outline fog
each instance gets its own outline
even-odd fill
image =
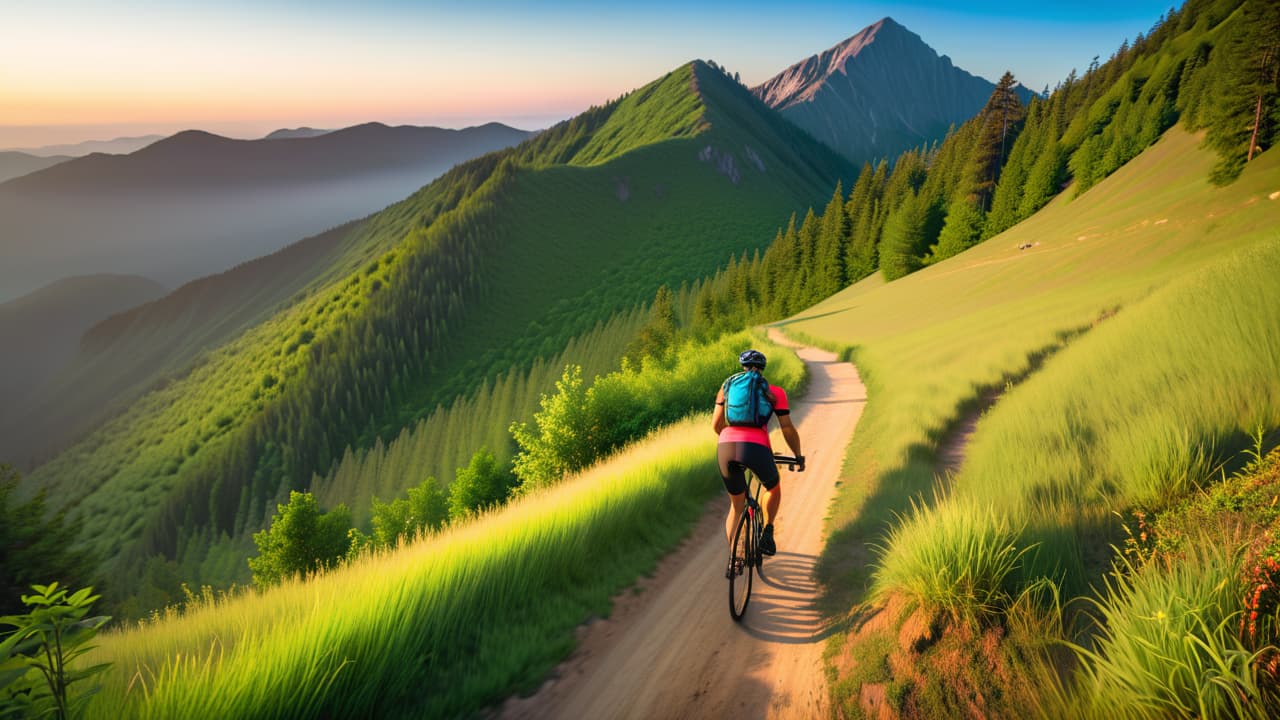
[[[447,169],[378,174],[324,183],[217,191],[161,191],[82,194],[0,191],[0,304],[64,277],[106,272],[143,275],[172,288],[199,277],[224,270],[340,224],[367,215],[405,197]]]

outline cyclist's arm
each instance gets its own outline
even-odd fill
[[[799,434],[793,423],[789,414],[777,415],[778,422],[783,436],[795,457],[800,458],[802,454]]]
[[[717,436],[727,425],[727,421],[725,417],[725,412],[723,390],[723,386],[717,393],[713,415],[713,426]]]

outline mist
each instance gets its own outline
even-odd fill
[[[54,281],[71,276],[101,273],[138,274],[170,287],[235,266],[352,219],[363,217],[408,196],[444,171],[387,172],[327,182],[211,191],[128,191],[100,193],[0,191],[0,303],[22,296]]]

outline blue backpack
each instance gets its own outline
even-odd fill
[[[725,418],[730,426],[763,427],[767,425],[776,400],[769,388],[769,383],[760,372],[745,371],[729,377],[722,386],[725,403]]]

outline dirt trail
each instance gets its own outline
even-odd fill
[[[791,344],[809,368],[810,384],[806,398],[793,404],[793,417],[799,429],[808,467],[804,474],[783,473],[784,498],[776,528],[778,555],[765,561],[763,579],[757,578],[746,616],[739,625],[728,614],[727,585],[723,575],[727,548],[722,532],[727,499],[713,502],[694,533],[634,592],[617,599],[611,618],[587,625],[580,634],[578,649],[533,697],[510,699],[500,710],[503,718],[813,718],[827,715],[821,654],[828,628],[813,604],[818,590],[812,572],[823,541],[822,530],[846,448],[865,402],[866,393],[854,367],[826,351]],[[774,450],[786,452],[786,444],[775,431]],[[771,330],[774,341],[785,342],[781,335]]]

